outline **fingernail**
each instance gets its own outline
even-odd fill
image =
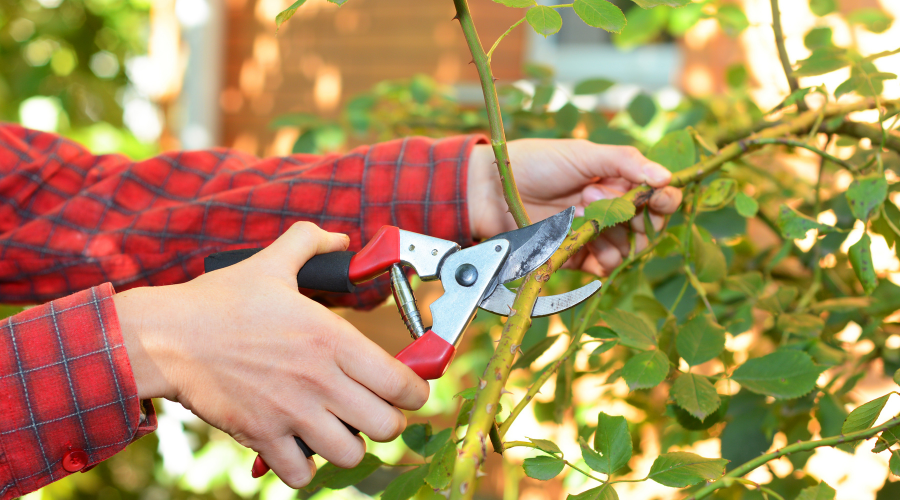
[[[609,198],[606,193],[602,190],[595,186],[591,185],[584,189],[583,194],[584,202],[588,204],[592,203],[598,200],[605,199]]]
[[[667,183],[671,177],[671,173],[664,167],[656,163],[648,163],[643,168],[644,176],[648,183],[654,184]]]
[[[251,470],[251,474],[253,478],[258,478],[262,476],[267,473],[270,469],[266,463],[261,456],[257,456],[254,462]]]

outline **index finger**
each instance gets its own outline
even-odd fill
[[[357,338],[349,345],[340,347],[337,356],[337,364],[345,374],[393,405],[403,409],[416,410],[422,407],[427,400],[430,390],[429,384],[408,367],[390,355],[369,339],[361,334],[357,334]]]
[[[637,184],[647,184],[653,187],[661,187],[667,185],[671,180],[672,174],[663,166],[646,158],[639,150],[631,146],[624,146],[602,145],[589,143],[585,163],[578,168],[587,170],[586,175],[603,178],[611,178],[620,177]]]

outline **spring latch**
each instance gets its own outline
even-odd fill
[[[420,314],[417,307],[416,300],[410,285],[400,264],[393,264],[390,270],[391,283],[393,295],[401,317],[413,340],[417,339],[426,333]]]

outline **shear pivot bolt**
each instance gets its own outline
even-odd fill
[[[457,268],[455,276],[457,282],[462,286],[468,287],[474,284],[478,278],[478,273],[476,267],[469,263],[461,265]]]

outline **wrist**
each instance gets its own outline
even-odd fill
[[[123,339],[136,385],[139,399],[161,398],[178,399],[167,376],[170,369],[168,360],[172,358],[171,342],[165,341],[166,328],[161,324],[172,312],[171,308],[164,304],[158,291],[166,287],[155,288],[143,287],[125,291],[112,296],[115,306]]]

